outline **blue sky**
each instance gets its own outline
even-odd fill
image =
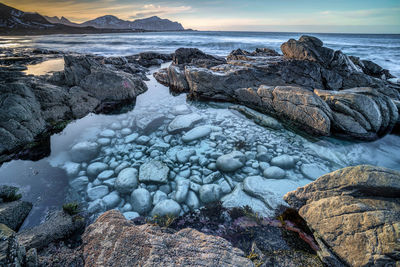
[[[400,0],[338,0],[334,1],[326,0],[307,0],[303,1],[297,0],[246,0],[175,0],[171,1],[163,0],[155,1],[139,0],[24,0],[5,0],[4,3],[26,11],[36,11],[42,14],[52,16],[64,16],[75,22],[81,22],[111,13],[123,19],[131,20],[155,15],[181,22],[185,28],[203,30],[268,31],[341,32],[378,33],[400,33]]]

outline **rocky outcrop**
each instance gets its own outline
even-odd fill
[[[332,250],[333,254],[325,253],[325,255],[336,255],[346,264],[352,266],[396,266],[400,264],[400,180],[400,173],[386,168],[362,165],[343,169],[324,175],[314,182],[287,194],[284,199],[293,207],[299,210],[299,214],[304,218],[311,229],[315,232],[314,237]]]
[[[247,259],[242,251],[233,247],[229,242],[222,238],[204,234],[190,228],[184,229],[174,233],[167,230],[163,230],[156,226],[146,225],[136,226],[132,223],[128,221],[118,211],[112,210],[102,215],[91,225],[86,230],[83,236],[83,241],[85,266],[97,266],[101,265],[108,266],[193,266],[254,266],[251,260]]]
[[[22,224],[32,208],[32,204],[28,202],[19,200],[18,201],[14,201],[10,202],[0,203],[0,223],[7,225],[10,228],[15,231],[17,231]]]
[[[177,51],[176,59],[167,69],[163,69],[154,74],[155,78],[162,83],[170,86],[172,90],[179,92],[189,92],[189,98],[211,100],[218,100],[239,103],[256,110],[273,116],[311,134],[319,136],[339,135],[348,138],[366,140],[374,140],[390,132],[397,120],[396,108],[393,102],[400,99],[400,88],[387,80],[393,76],[372,62],[362,61],[351,58],[341,52],[324,47],[322,41],[314,37],[303,36],[297,41],[292,39],[281,45],[283,56],[272,50],[264,48],[249,52],[239,49],[232,52],[227,58],[227,62],[211,60],[212,56],[189,49]],[[330,100],[326,91],[341,97],[342,101]],[[210,61],[214,64],[205,64],[197,60],[198,57]],[[365,106],[359,104],[364,100]]]
[[[61,210],[62,211],[53,211],[48,217],[46,221],[39,225],[29,229],[25,229],[21,231],[17,234],[20,244],[22,245],[28,250],[32,248],[38,249],[38,250],[48,245],[49,243],[65,239],[78,232],[84,230],[85,222],[83,218],[78,216],[72,216]]]
[[[196,48],[178,48],[173,55],[173,63],[176,65],[195,63],[196,64],[201,64],[205,62],[206,61],[210,61],[215,63],[215,65],[226,63],[225,59],[210,55],[206,54],[200,50]]]
[[[146,69],[139,64],[137,59],[128,61],[125,57],[108,58],[86,55],[65,55],[64,59],[65,65],[64,71],[55,73],[49,77],[17,76],[12,79],[0,81],[0,140],[0,155],[6,153],[10,154],[53,131],[58,131],[66,126],[65,122],[83,117],[91,112],[109,112],[113,111],[122,105],[130,104],[135,100],[136,96],[146,91],[148,86],[142,81],[146,78],[145,73]]]
[[[399,116],[397,107],[391,99],[371,88],[355,88],[339,91],[335,91],[315,90],[315,93],[328,104],[332,111],[332,130],[335,134],[349,136],[358,139],[373,140],[390,133],[397,121]]]
[[[26,257],[26,251],[24,247],[19,245],[16,235],[16,233],[5,225],[0,223],[0,266],[24,266]]]

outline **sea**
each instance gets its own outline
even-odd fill
[[[319,38],[323,41],[325,46],[342,51],[347,54],[374,61],[383,67],[390,70],[395,76],[400,77],[400,34],[353,34],[295,33],[263,32],[226,32],[186,31],[184,32],[156,32],[140,33],[69,35],[21,36],[15,37],[0,37],[0,47],[34,47],[58,50],[69,52],[90,53],[107,56],[124,56],[147,51],[157,51],[163,53],[171,53],[181,47],[194,47],[208,53],[220,56],[226,56],[233,50],[239,48],[250,51],[263,47],[272,48],[279,52],[281,44],[291,38],[298,39],[302,34],[311,35]]]
[[[240,201],[232,191],[236,192],[244,179],[250,175],[263,175],[263,169],[269,166],[254,156],[259,145],[266,148],[271,157],[290,155],[301,162],[285,171],[285,177],[278,179],[265,179],[265,184],[271,203],[281,203],[283,194],[312,182],[320,175],[345,167],[361,164],[371,164],[400,170],[400,136],[391,134],[373,142],[352,142],[331,138],[312,138],[287,130],[274,130],[258,125],[241,114],[230,109],[228,104],[188,101],[185,94],[172,94],[167,87],[156,82],[152,75],[159,67],[149,69],[147,85],[149,90],[137,98],[135,108],[120,115],[106,115],[90,114],[69,124],[63,131],[51,137],[51,155],[38,161],[14,160],[0,166],[0,184],[14,185],[20,187],[24,199],[33,203],[33,209],[22,228],[32,227],[43,221],[51,210],[60,208],[63,204],[72,200],[80,202],[84,210],[91,206],[92,219],[108,209],[116,208],[125,213],[136,211],[129,194],[119,194],[112,185],[118,175],[116,165],[124,164],[139,169],[141,165],[153,160],[168,162],[170,170],[167,197],[174,199],[178,179],[189,179],[200,186],[203,179],[215,171],[215,158],[236,149],[241,150],[247,157],[246,166],[233,173],[224,173],[214,183],[222,188],[221,199],[240,205]],[[400,77],[400,35],[285,33],[247,32],[188,32],[165,32],[79,35],[11,36],[0,36],[0,48],[40,48],[67,52],[86,53],[108,56],[125,56],[147,51],[170,53],[181,47],[194,47],[212,55],[227,56],[232,50],[240,48],[249,51],[265,47],[274,49],[279,52],[281,44],[291,38],[297,39],[304,34],[315,36],[321,39],[326,46],[363,59],[371,60],[388,70],[395,76]],[[191,112],[200,114],[204,120],[198,125],[209,125],[213,130],[211,135],[193,143],[186,144],[181,141],[181,134],[171,135],[166,130],[169,123],[183,107]],[[73,163],[72,146],[86,142],[101,143],[103,147],[94,158],[86,162]],[[88,165],[96,162],[105,162],[113,173],[106,181],[89,177],[88,183],[79,184],[83,177],[88,176]],[[138,120],[163,114],[166,118],[153,132],[144,134],[136,125]],[[144,136],[147,142],[126,144],[126,133]],[[100,200],[89,198],[87,192],[98,186],[107,186],[106,193],[98,192]],[[161,188],[159,184],[140,184],[139,187],[146,188],[152,197]],[[184,163],[176,161],[176,153],[189,153],[194,157]],[[257,212],[265,215],[271,212],[259,205]],[[182,214],[192,209],[183,201]],[[47,66],[56,69],[57,62],[48,62]],[[27,68],[41,69],[41,65]],[[195,197],[200,198],[198,192],[194,192]],[[168,62],[161,67],[168,67]]]

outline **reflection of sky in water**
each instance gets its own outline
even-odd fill
[[[27,70],[24,71],[25,74],[30,75],[44,75],[53,72],[60,71],[64,70],[64,59],[60,58],[62,59],[52,59],[33,65],[29,65],[27,66]]]

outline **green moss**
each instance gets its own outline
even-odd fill
[[[72,203],[67,203],[62,206],[62,207],[64,211],[65,212],[72,216],[76,215],[76,214],[80,213],[81,209],[80,211],[79,204],[75,202],[70,202]]]
[[[162,216],[158,215],[156,215],[151,218],[152,219],[148,219],[148,223],[162,227],[164,227],[168,228],[176,219],[176,217],[172,215],[166,215]]]
[[[8,189],[6,193],[5,191],[3,195],[2,193],[1,199],[5,202],[11,202],[19,200],[22,198],[22,194],[19,194],[18,191],[19,189],[17,188],[9,187],[9,191]]]

